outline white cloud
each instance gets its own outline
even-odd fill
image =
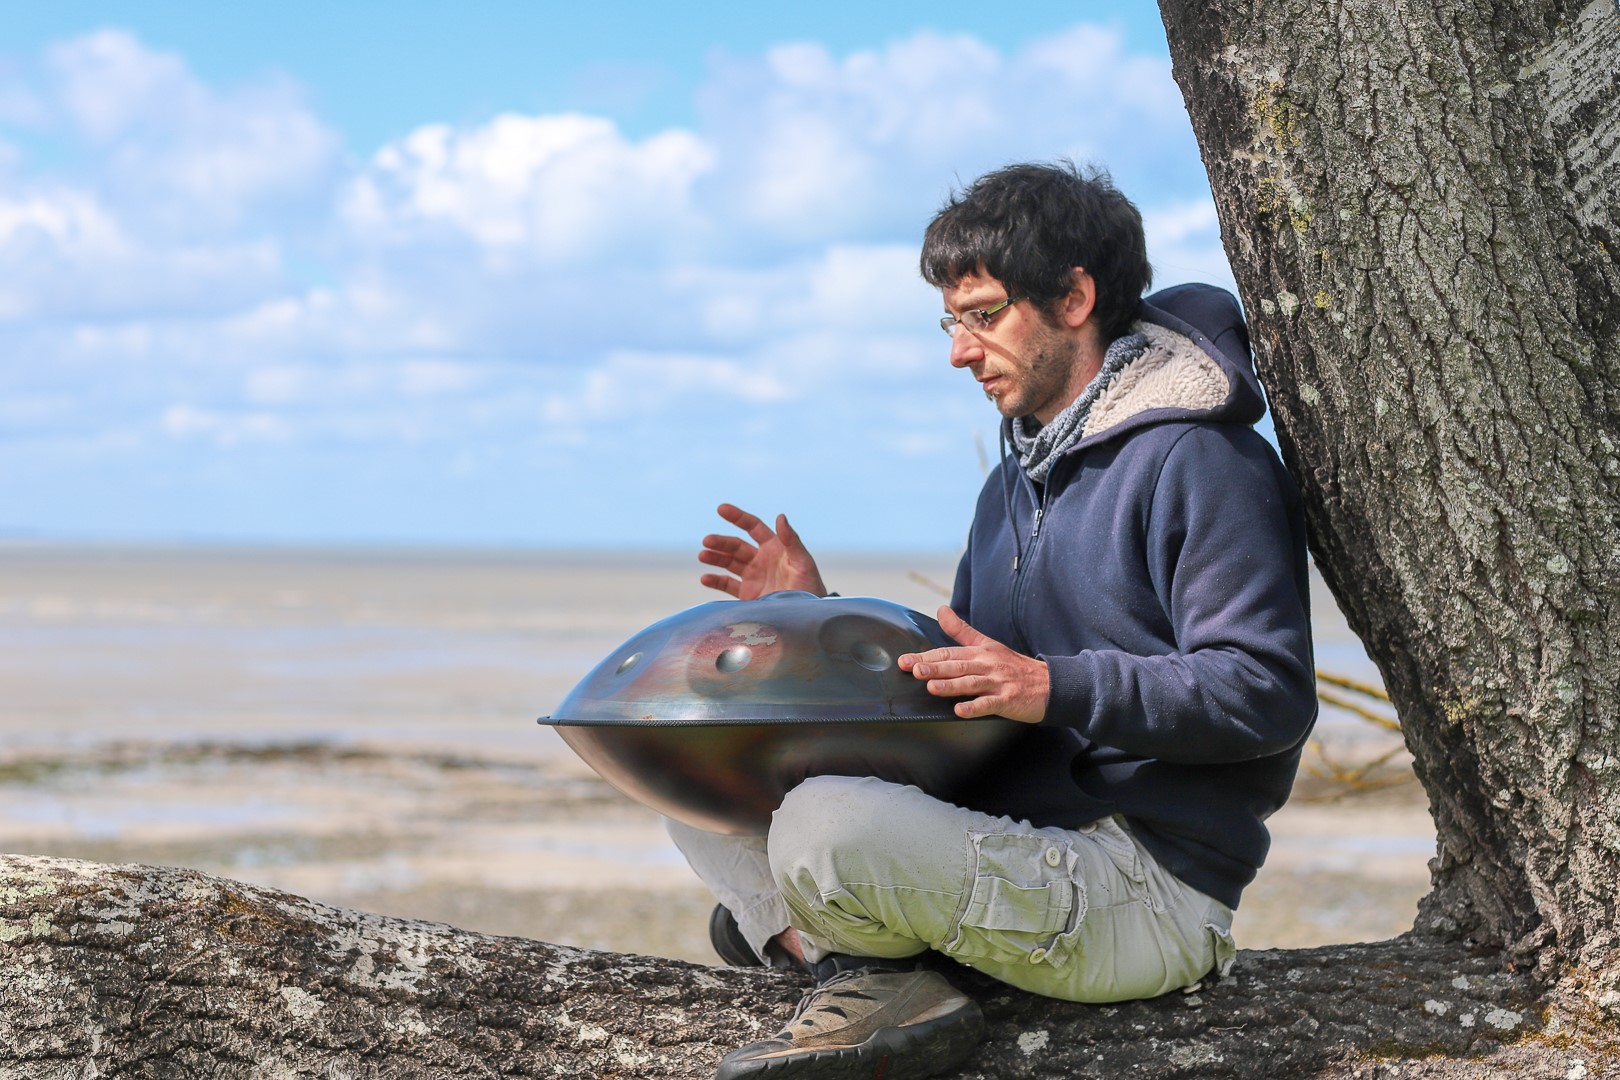
[[[1168,244],[1177,244],[1218,229],[1218,216],[1212,200],[1204,199],[1156,208],[1144,214],[1144,226],[1150,238]]]
[[[463,395],[487,383],[488,375],[476,365],[432,359],[409,359],[398,362],[349,363],[320,365],[309,363],[272,363],[247,370],[242,380],[242,398],[254,406],[283,408],[309,406],[353,412],[384,410],[412,401],[432,402]]]
[[[119,258],[128,254],[129,245],[120,227],[93,198],[82,192],[60,191],[33,194],[20,199],[0,199],[0,247],[35,240],[43,242],[64,255],[83,258]]]
[[[0,79],[0,438],[77,444],[82,459],[122,465],[150,452],[203,469],[213,447],[321,472],[339,451],[382,477],[409,452],[466,476],[529,467],[538,483],[595,485],[634,449],[641,464],[624,477],[731,476],[738,439],[751,448],[737,475],[817,482],[818,454],[849,472],[849,499],[882,499],[886,463],[972,487],[971,432],[993,429],[994,414],[947,360],[937,295],[916,274],[921,227],[949,189],[1009,160],[1099,155],[1143,208],[1160,283],[1223,273],[1218,231],[1167,62],[1128,55],[1118,34],[1084,26],[1009,52],[969,36],[926,33],[848,54],[807,42],[714,61],[690,125],[640,135],[599,114],[506,112],[468,125],[424,122],[378,148],[344,146],[293,85],[272,80],[223,87],[199,78],[184,59],[112,29],[63,43],[41,59],[38,79]],[[41,136],[70,151],[34,160]]]
[[[708,264],[683,266],[669,276],[668,287],[677,302],[695,309],[701,316],[701,329],[716,341],[736,345],[774,340],[808,331],[829,330],[846,340],[910,333],[938,318],[938,294],[921,280],[917,267],[917,250],[913,244],[832,243],[808,255],[779,261],[764,267]]]
[[[13,125],[21,127],[38,127],[49,123],[49,110],[44,100],[31,88],[20,81],[4,65],[0,65],[0,124]]]
[[[408,360],[400,366],[400,389],[406,396],[416,398],[435,398],[462,393],[475,388],[484,381],[484,375],[474,365],[438,360]]]
[[[282,361],[318,358],[336,365],[362,366],[386,357],[402,362],[425,355],[441,355],[470,347],[460,329],[446,325],[446,305],[454,305],[457,298],[434,296],[428,288],[414,293],[404,283],[379,280],[358,272],[338,288],[319,287],[273,297],[225,314],[195,331],[213,339],[218,350],[257,363],[275,364]]]
[[[245,381],[244,396],[252,404],[264,406],[282,406],[298,404],[305,397],[311,373],[305,368],[288,364],[279,364],[258,368],[249,372]]]
[[[967,35],[918,34],[887,46],[836,58],[820,45],[801,44],[774,49],[761,58],[722,62],[704,95],[701,134],[714,145],[719,166],[711,179],[709,198],[737,208],[750,224],[788,242],[824,241],[853,230],[892,228],[897,221],[921,222],[948,186],[1009,160],[1114,157],[1113,165],[1157,159],[1167,144],[1191,145],[1186,116],[1164,60],[1129,56],[1117,32],[1081,27],[1006,55]]]
[[[1184,105],[1174,82],[1168,78],[1168,62],[1155,57],[1133,56],[1125,52],[1123,39],[1117,31],[1090,25],[1078,25],[1032,43],[1019,54],[1019,66],[1032,83],[1045,82],[1049,77],[1060,80],[1067,94],[1091,96],[1098,104],[1116,105],[1129,101],[1130,108],[1098,110],[1097,122],[1106,128],[1136,116],[1149,115],[1165,120],[1180,118]]]
[[[420,128],[376,153],[368,171],[352,183],[344,203],[348,220],[361,230],[398,233],[416,226],[448,226],[491,248],[522,248],[547,261],[591,259],[599,246],[683,223],[691,213],[690,192],[693,181],[713,165],[707,149],[692,133],[671,131],[636,142],[626,139],[608,119],[578,115],[530,116],[506,114],[467,132],[436,124]]]
[[[284,272],[279,234],[305,226],[280,212],[298,200],[324,199],[339,149],[338,138],[305,107],[291,84],[271,81],[221,91],[198,80],[180,57],[150,49],[124,30],[101,30],[48,48],[34,77],[19,69],[0,89],[0,123],[31,128],[31,140],[5,145],[5,190],[0,196],[0,273],[10,285],[0,296],[0,321],[93,319],[212,314],[261,298],[277,285]],[[27,148],[43,142],[58,147],[50,167],[30,161]]]
[[[109,156],[118,189],[147,202],[158,200],[171,219],[167,224],[235,221],[260,200],[305,193],[325,179],[339,149],[338,137],[306,108],[292,84],[273,80],[220,92],[198,80],[180,57],[150,49],[124,30],[103,30],[53,46],[46,57],[55,107]]]
[[[47,67],[56,78],[60,107],[84,130],[97,139],[108,139],[123,133],[142,119],[163,113],[166,106],[193,107],[195,100],[208,94],[190,75],[181,58],[145,48],[128,32],[106,29],[53,46],[46,55]]]
[[[914,223],[913,232],[950,185],[1007,160],[1113,153],[1127,160],[1157,161],[1166,143],[1191,146],[1184,110],[1164,60],[1129,56],[1117,32],[1082,26],[1012,54],[1002,54],[970,36],[921,33],[886,46],[838,57],[814,42],[779,46],[756,58],[720,58],[699,97],[699,122],[693,127],[630,140],[607,118],[577,114],[503,115],[471,128],[426,124],[380,150],[344,193],[345,220],[367,235],[407,245],[450,234],[483,247],[495,268],[516,254],[559,264],[630,252],[658,258],[702,251],[734,257],[787,245],[804,249]]]
[[[284,441],[290,433],[284,419],[268,413],[230,413],[175,403],[162,413],[161,426],[166,434],[179,439],[203,438],[221,447],[230,447],[245,442]]]
[[[650,413],[662,413],[681,408],[682,401],[697,397],[710,401],[724,400],[741,406],[778,403],[794,395],[792,389],[768,372],[755,370],[745,363],[719,357],[689,354],[650,354],[626,351],[610,353],[601,364],[583,375],[573,391],[548,395],[542,413],[547,422],[567,427],[598,420],[623,420]]]
[[[278,274],[281,253],[274,243],[259,239],[228,239],[214,243],[163,244],[138,236],[97,195],[81,189],[52,186],[0,197],[0,274],[9,284],[0,294],[0,323],[36,318],[104,317],[117,314],[208,310],[239,303],[242,298],[266,287]]]
[[[1143,208],[1144,229],[1157,287],[1188,281],[1198,281],[1211,283],[1236,291],[1221,239],[1214,202],[1207,198]]]

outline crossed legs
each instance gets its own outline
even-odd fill
[[[774,816],[768,838],[724,837],[670,822],[672,837],[701,877],[736,917],[744,935],[762,956],[766,942],[791,925],[812,962],[832,952],[897,959],[932,949],[1030,992],[1072,1000],[1102,1002],[1154,996],[1195,982],[1212,968],[1229,964],[1231,910],[1165,872],[1116,817],[1074,829],[1042,828],[953,806],[914,789],[871,778],[815,777],[790,792]]]

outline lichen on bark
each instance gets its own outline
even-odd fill
[[[1604,1001],[1620,990],[1620,957],[1614,949],[1620,779],[1601,756],[1620,741],[1620,468],[1620,270],[1613,247],[1620,213],[1620,9],[1610,0],[1586,4],[1308,3],[1162,0],[1175,65],[1210,175],[1228,253],[1248,312],[1284,455],[1306,494],[1313,553],[1330,587],[1385,678],[1435,813],[1440,846],[1421,926],[1511,948],[1550,978],[1583,971]]]
[[[710,1076],[723,1050],[773,1032],[807,985],[804,977],[596,952],[327,907],[298,897],[173,868],[107,866],[36,857],[0,856],[0,1080],[78,1080],[83,1077],[334,1077],[430,1080],[525,1076],[669,1080]],[[1086,1006],[1029,996],[961,968],[952,974],[982,1002],[991,1028],[987,1042],[956,1076],[961,1080],[1151,1076],[1164,1080],[1301,1076],[1350,1078],[1393,1065],[1435,1078],[1566,1074],[1574,1061],[1598,1074],[1620,1062],[1614,1041],[1492,954],[1416,937],[1390,943],[1240,954],[1234,974],[1185,994],[1111,1006]]]

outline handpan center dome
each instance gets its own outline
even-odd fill
[[[807,592],[783,591],[752,601],[717,601],[693,607],[636,633],[592,670],[542,723],[550,723],[588,764],[627,795],[668,816],[709,831],[763,835],[784,793],[811,775],[868,775],[908,783],[947,799],[1014,729],[1013,722],[998,718],[962,720],[953,713],[954,700],[931,696],[922,682],[898,668],[898,656],[953,644],[935,620],[897,604],[872,598],[817,597]]]

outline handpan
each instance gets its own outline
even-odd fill
[[[581,758],[619,791],[658,812],[703,830],[736,835],[763,835],[784,795],[807,777],[819,775],[878,776],[948,799],[1017,727],[1001,717],[960,719],[951,710],[956,700],[929,695],[923,682],[897,667],[898,656],[954,644],[934,619],[891,602],[867,597],[818,597],[808,592],[782,591],[755,600],[708,602],[660,621],[631,637],[594,668],[541,723],[552,725]]]

